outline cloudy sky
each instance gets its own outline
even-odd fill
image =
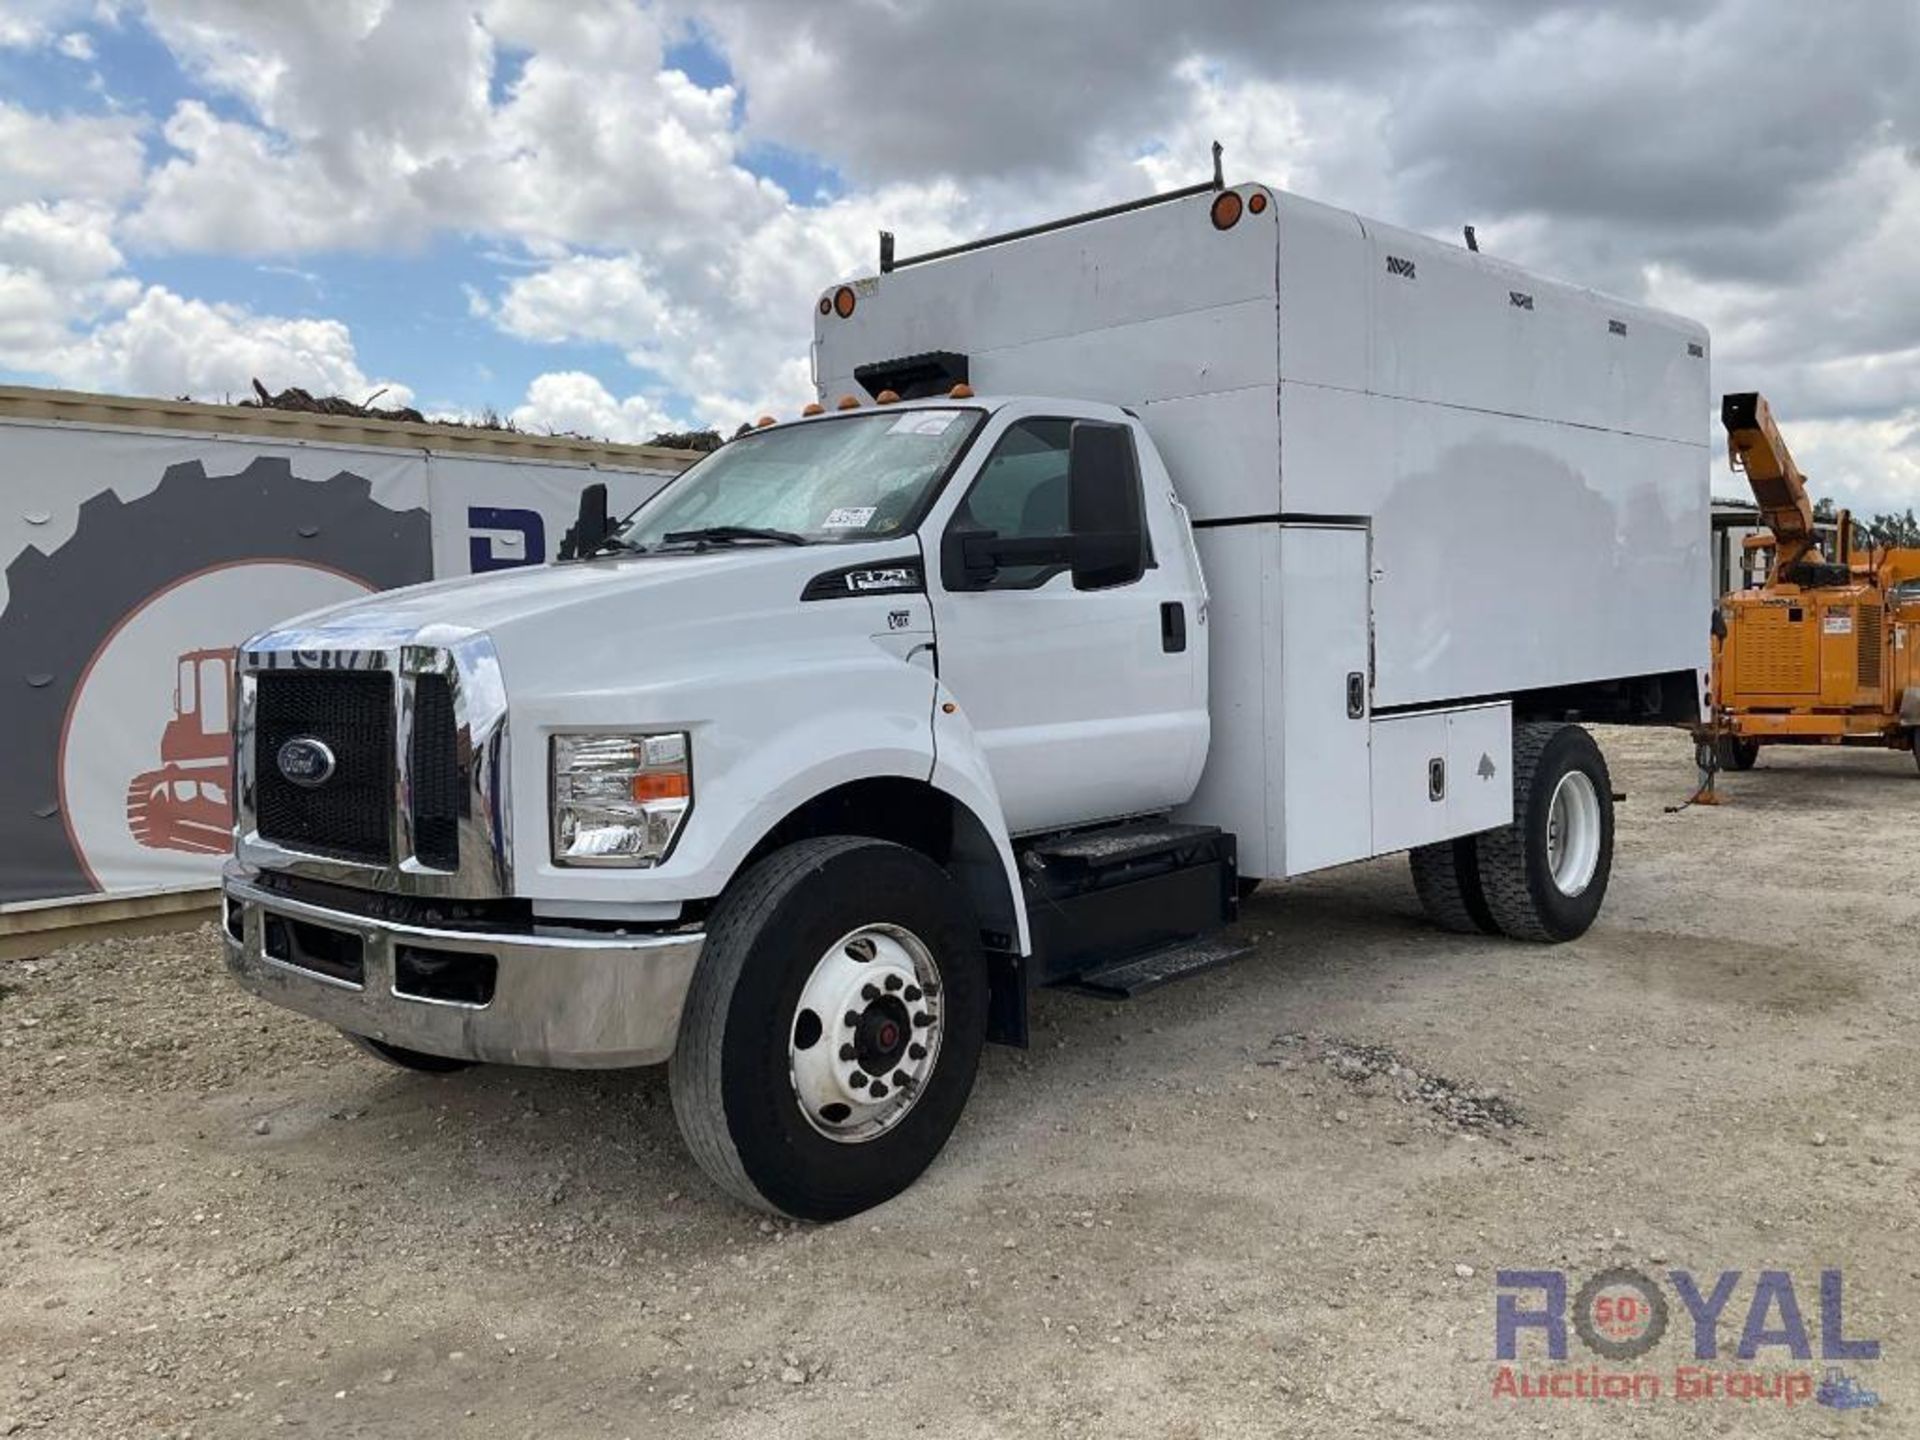
[[[582,0],[0,0],[0,380],[216,399],[246,393],[251,377],[363,398],[380,386],[433,412],[509,412],[524,423],[625,438],[795,409],[805,398],[810,303],[826,281],[870,266],[883,224],[911,251],[1203,178],[1211,139],[1225,142],[1230,180],[1257,179],[1450,238],[1472,221],[1485,248],[1552,274],[1684,311],[1713,327],[1717,388],[1766,390],[1819,491],[1864,508],[1920,503],[1920,5],[1913,0],[1429,0],[1403,5],[1350,0],[1110,0],[1100,7],[1011,0],[720,0],[698,5]]]

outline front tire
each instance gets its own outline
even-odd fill
[[[1479,872],[1489,912],[1501,932],[1513,938],[1548,943],[1565,942],[1584,934],[1598,914],[1609,884],[1614,837],[1611,779],[1603,755],[1591,735],[1577,724],[1523,723],[1515,727],[1513,750],[1515,819],[1510,825],[1476,836]]]
[[[1758,740],[1732,735],[1722,735],[1717,742],[1717,750],[1720,767],[1727,770],[1742,772],[1751,770],[1756,763],[1760,747]]]
[[[723,894],[709,923],[706,947],[688,995],[669,1072],[675,1119],[694,1158],[721,1189],[749,1206],[807,1220],[834,1221],[875,1206],[906,1189],[939,1154],[969,1097],[986,1033],[988,986],[977,925],[959,887],[938,865],[905,846],[858,837],[825,837],[799,841],[760,861]]]

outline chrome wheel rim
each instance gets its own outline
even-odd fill
[[[1598,792],[1590,775],[1576,769],[1565,774],[1556,785],[1550,801],[1547,830],[1547,867],[1557,889],[1569,898],[1580,896],[1592,881],[1599,864],[1602,829],[1602,812]]]
[[[910,931],[894,925],[876,924],[859,928],[835,942],[818,961],[803,986],[788,1031],[790,1076],[797,1103],[808,1124],[822,1136],[840,1143],[865,1143],[891,1130],[914,1107],[937,1061],[945,1027],[939,969],[928,947]]]

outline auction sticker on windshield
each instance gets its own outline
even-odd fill
[[[876,506],[835,507],[827,516],[822,525],[822,529],[864,528],[868,525],[876,511]]]

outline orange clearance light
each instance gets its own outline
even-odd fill
[[[834,311],[843,319],[850,318],[854,312],[856,304],[856,295],[850,287],[842,286],[834,294],[832,303]]]
[[[1258,215],[1264,213],[1269,201],[1266,193],[1257,191],[1248,198],[1247,207],[1251,214]]]
[[[775,417],[771,415],[762,415],[755,422],[755,428],[766,428],[775,425],[777,422]]]
[[[643,772],[633,776],[631,780],[631,792],[633,800],[643,803],[647,802],[688,798],[690,793],[688,775],[683,772]]]
[[[831,297],[823,295],[818,303],[818,312],[821,316],[825,316],[833,312],[833,301]]]
[[[875,396],[877,404],[886,405],[900,402],[900,396],[894,391],[890,389],[884,389]]]
[[[816,416],[824,413],[824,407],[816,402],[809,402],[802,408],[802,418]]]
[[[975,393],[972,387],[963,381],[952,386],[949,392],[949,398],[956,399],[972,399]]]
[[[836,405],[837,410],[845,411],[859,408],[861,403],[857,396],[849,394],[841,396]]]
[[[1213,226],[1217,229],[1224,231],[1235,225],[1241,217],[1243,205],[1240,195],[1236,191],[1227,190],[1220,193],[1212,203],[1210,215]]]

